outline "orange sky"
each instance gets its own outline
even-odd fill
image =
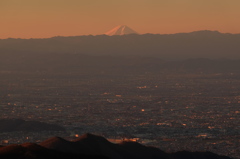
[[[0,39],[12,37],[13,38],[42,38],[56,36],[94,35],[102,34],[118,25],[127,25],[133,29],[140,33],[158,33],[163,34],[168,33],[189,32],[199,30],[217,30],[221,32],[234,33],[240,33],[240,0],[120,0],[47,0],[0,0]]]

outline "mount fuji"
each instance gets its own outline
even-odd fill
[[[134,34],[139,34],[137,32],[125,25],[121,25],[119,26],[118,26],[107,32],[105,34],[109,36],[117,35],[121,35]]]

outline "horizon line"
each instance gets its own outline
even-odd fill
[[[233,33],[225,32],[221,32],[217,30],[210,30],[204,29],[206,30],[199,30],[187,32],[183,32],[171,33],[145,33],[141,34],[141,33],[136,34],[132,34],[118,35],[106,35],[105,33],[99,34],[89,34],[75,35],[71,35],[67,36],[59,35],[47,37],[40,38],[36,37],[28,38],[12,37],[4,38],[0,38],[0,40],[15,39],[29,40],[32,39],[47,39],[59,37],[70,37],[87,36],[110,36],[108,37],[115,36],[123,36],[134,35],[138,36],[145,35],[166,35],[183,34],[187,34],[197,32],[201,32],[205,31],[212,32],[217,32],[221,34],[227,34],[236,35],[240,34],[240,33]]]

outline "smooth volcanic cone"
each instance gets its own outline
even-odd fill
[[[137,32],[125,25],[122,25],[118,26],[111,30],[105,33],[105,34],[111,36],[116,35],[120,35],[135,34],[139,34]]]

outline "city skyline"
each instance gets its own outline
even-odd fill
[[[208,0],[196,1],[184,0],[180,1],[176,0],[168,1],[158,1],[154,0],[150,1],[145,0],[117,1],[104,0],[100,1],[93,0],[89,1],[79,0],[64,1],[64,0],[39,1],[21,0],[23,1],[11,0],[2,0],[0,3],[0,18],[1,22],[0,39],[11,38],[45,38],[57,36],[97,35],[102,34],[119,25],[126,25],[132,28],[141,34],[149,33],[156,34],[168,34],[184,32],[189,32],[201,30],[216,30],[225,33],[239,33],[240,22],[238,19],[240,12],[238,8],[240,5],[240,1],[234,0],[229,1],[217,0],[206,1]]]

